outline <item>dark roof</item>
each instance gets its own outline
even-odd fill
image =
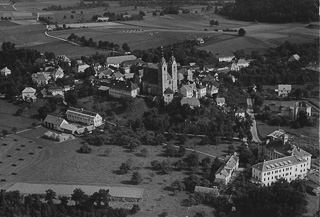
[[[158,82],[158,69],[146,67],[145,66],[143,74],[142,81],[152,84],[156,84],[157,86]]]
[[[71,113],[75,112],[80,113],[91,116],[96,116],[98,113],[93,112],[78,108],[73,107],[69,107],[66,113],[71,112]]]
[[[138,88],[138,86],[130,81],[124,81],[116,80],[112,80],[109,85],[110,89],[118,89],[126,91],[130,91],[134,90]]]
[[[60,126],[61,124],[64,120],[63,118],[58,117],[50,115],[47,115],[47,116],[44,121],[45,122]]]
[[[164,94],[173,94],[173,92],[171,88],[167,88],[164,92]]]
[[[127,60],[123,61],[122,65],[124,66],[122,67],[125,67],[133,65],[142,64],[143,62],[139,57],[138,59],[132,60]]]

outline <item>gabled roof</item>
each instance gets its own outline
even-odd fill
[[[238,64],[248,64],[248,62],[244,59],[239,59],[237,63]]]
[[[75,126],[74,125],[63,122],[60,127],[63,129],[68,130],[72,132],[75,132],[78,128]]]
[[[36,93],[36,90],[34,88],[30,87],[26,87],[22,92],[23,93]]]
[[[116,89],[126,91],[130,91],[130,92],[136,89],[138,89],[138,86],[130,81],[124,81],[116,80],[112,80],[109,85],[110,89]]]
[[[200,102],[199,99],[193,97],[191,98],[183,97],[181,100],[181,105],[188,104],[190,106],[200,106]]]
[[[225,98],[223,97],[217,97],[216,99],[216,103],[225,103]]]
[[[133,55],[125,55],[123,56],[119,56],[107,57],[106,61],[108,65],[109,64],[120,64],[125,61],[132,60],[138,59],[137,58],[137,57]]]
[[[184,85],[181,87],[181,89],[185,89],[187,91],[193,91],[193,89],[191,85]]]
[[[279,84],[278,86],[278,90],[284,90],[291,91],[292,87],[291,85]]]
[[[284,157],[271,160],[262,162],[254,165],[252,167],[262,172],[270,171],[273,170],[281,168],[285,168],[285,167],[294,165],[306,162],[306,160],[300,157],[292,156],[287,156],[289,157]]]
[[[173,94],[174,93],[171,88],[167,88],[164,92],[164,94]]]
[[[213,188],[199,186],[195,186],[195,188],[194,192],[203,193],[209,194],[210,193],[219,194],[219,191],[217,187]]]
[[[58,117],[50,115],[46,115],[48,116],[45,118],[44,122],[46,122],[59,126],[65,121],[66,122],[63,118]]]
[[[95,117],[95,116],[100,114],[93,112],[82,109],[77,108],[73,107],[69,107],[66,113],[67,114],[78,113],[93,117]]]
[[[112,70],[108,68],[109,69],[106,69],[100,72],[99,75],[101,75],[101,74],[106,76],[110,76],[113,72],[113,70]]]
[[[116,78],[120,78],[124,76],[123,74],[118,71],[116,72],[112,75],[112,76]]]
[[[40,81],[47,81],[51,78],[50,77],[49,73],[43,72],[39,72],[35,74],[33,74],[32,78],[33,76],[33,79]]]
[[[127,67],[132,65],[143,64],[144,62],[140,59],[142,58],[136,58],[138,59],[130,60],[126,60],[122,62],[123,67]]]

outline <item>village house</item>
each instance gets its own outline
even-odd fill
[[[77,73],[84,73],[85,70],[90,67],[88,64],[80,64],[76,66],[74,70],[76,74]]]
[[[50,74],[51,73],[43,72],[39,72],[32,74],[32,81],[37,84],[38,87],[44,86],[48,84],[49,80],[51,79]]]
[[[64,77],[64,73],[62,68],[60,67],[56,68],[55,68],[51,70],[49,70],[51,78],[55,81],[59,78],[63,78]]]
[[[98,17],[97,20],[99,22],[108,22],[109,21],[109,17]]]
[[[109,69],[104,69],[106,70],[103,70],[100,72],[98,74],[99,79],[102,79],[106,78],[110,79],[113,73],[113,70]]]
[[[226,161],[222,164],[215,174],[215,182],[220,183],[222,183],[226,185],[228,184],[232,176],[232,173],[239,168],[239,158],[237,153],[235,152],[234,154],[229,157],[227,157]]]
[[[213,94],[217,94],[219,90],[220,85],[218,81],[217,83],[217,78],[211,75],[208,75],[202,79],[201,82],[202,85],[206,86],[206,95],[208,96],[212,96]]]
[[[30,87],[26,87],[22,92],[22,99],[26,101],[32,100],[33,101],[34,101],[38,98],[34,95],[36,94],[36,90],[34,88]]]
[[[306,103],[302,101],[303,102],[296,102],[291,106],[281,108],[281,116],[285,116],[290,118],[292,120],[296,120],[300,111],[306,112],[307,116],[309,116],[309,118],[312,114],[311,106]]]
[[[43,68],[43,66],[44,68],[47,62],[47,59],[43,58],[45,57],[39,57],[41,58],[37,58],[35,61],[35,64],[38,66]]]
[[[249,66],[249,62],[244,59],[239,59],[237,63],[237,65],[240,69],[243,68],[248,67]]]
[[[218,56],[219,62],[232,62],[232,60],[236,57],[233,55],[222,55],[224,54]]]
[[[278,92],[278,96],[281,97],[287,97],[290,92],[291,92],[292,88],[292,86],[291,85],[279,84],[278,87],[279,88],[274,91]]]
[[[203,38],[198,37],[196,40],[197,44],[200,45],[204,44],[204,42]]]
[[[72,107],[69,107],[69,108],[66,113],[67,117],[67,120],[72,121],[70,122],[81,123],[87,125],[92,125],[96,127],[102,125],[103,123],[102,117],[98,114],[98,113]]]
[[[5,67],[2,69],[1,69],[0,73],[1,71],[1,76],[7,77],[5,76],[11,75],[11,70],[9,68]]]
[[[131,97],[134,98],[138,95],[139,91],[139,90],[138,86],[130,81],[123,81],[117,80],[113,80],[110,82],[109,89],[109,95],[112,97],[116,98],[120,98],[123,96]]]
[[[198,99],[194,97],[190,98],[184,97],[181,99],[181,106],[185,105],[185,104],[190,106],[191,109],[194,109],[196,107],[200,107],[200,103],[199,99]]]
[[[60,87],[49,87],[47,92],[51,95],[54,96],[61,95],[59,96],[64,96],[64,89]]]
[[[134,60],[126,60],[122,62],[121,67],[124,69],[125,73],[130,73],[130,70],[131,66],[142,66],[144,62],[143,62],[141,58],[138,58]]]
[[[106,64],[108,67],[111,66],[118,68],[120,67],[120,63],[121,64],[125,61],[132,60],[136,60],[137,58],[136,56],[132,55],[125,55],[123,56],[117,56],[107,57],[106,62]]]
[[[218,107],[222,107],[225,106],[225,98],[223,97],[218,97],[217,96],[216,101]]]
[[[206,86],[205,86],[200,83],[196,83],[196,92],[197,98],[202,98],[206,96],[207,90]]]
[[[124,76],[121,72],[117,71],[118,72],[113,73],[111,77],[112,80],[115,80],[124,81]]]
[[[193,74],[191,69],[186,67],[182,67],[182,68],[178,70],[178,74],[183,78],[180,80],[193,81]]]
[[[56,58],[56,59],[58,63],[61,62],[67,63],[70,67],[71,65],[71,60],[65,55],[58,55]]]
[[[245,114],[246,114],[245,110],[244,110],[240,108],[238,108],[235,113],[235,117],[242,118],[244,119],[245,118]]]
[[[193,97],[193,93],[194,89],[192,85],[188,84],[189,85],[184,85],[180,88],[180,92],[183,97],[189,98]]]

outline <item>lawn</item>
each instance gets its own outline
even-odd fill
[[[193,216],[195,212],[204,211],[208,213],[212,213],[212,208],[203,206],[194,206],[189,209],[180,205],[181,201],[189,197],[184,191],[173,197],[171,192],[164,189],[177,179],[183,179],[186,175],[182,172],[173,172],[167,175],[158,175],[153,171],[149,169],[151,160],[164,160],[168,158],[162,156],[162,147],[147,146],[149,156],[145,158],[130,152],[118,146],[103,146],[97,147],[91,146],[93,150],[90,154],[79,154],[76,150],[80,147],[82,140],[78,139],[58,143],[40,138],[39,137],[49,129],[41,128],[40,128],[5,138],[2,142],[9,144],[6,146],[1,145],[0,155],[4,166],[0,167],[1,178],[6,178],[8,182],[0,182],[0,186],[4,188],[8,187],[16,182],[24,182],[54,184],[64,183],[65,184],[77,184],[119,186],[128,186],[136,187],[144,189],[144,199],[140,205],[142,209],[136,216],[143,217],[156,216],[165,210],[172,216],[184,216],[189,215]],[[121,163],[130,158],[132,159],[132,163],[133,171],[138,170],[142,175],[144,179],[143,183],[136,186],[132,186],[130,182],[132,171],[124,175],[119,175],[117,172]],[[110,155],[105,157],[104,153],[108,147],[111,151]],[[172,162],[178,160],[177,158],[169,158],[168,160]],[[26,145],[21,150],[17,150],[22,144]],[[18,158],[23,158],[23,165],[19,162]],[[11,175],[12,172],[18,173],[15,176]],[[31,151],[35,155],[28,155]],[[7,155],[11,155],[11,158],[6,158]],[[17,164],[16,168],[11,164]],[[34,141],[29,144],[29,140]]]
[[[17,116],[13,116],[20,107],[8,102],[5,100],[0,100],[0,131],[2,131],[4,129],[8,130],[10,132],[13,127],[17,127],[18,131],[21,130],[31,127],[32,123],[36,121],[35,119],[31,119],[23,117]]]

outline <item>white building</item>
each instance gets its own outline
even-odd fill
[[[35,93],[36,95],[36,90],[34,88],[30,87],[26,87],[22,92],[22,99],[25,100],[31,100],[29,99],[35,100],[36,98]]]
[[[274,91],[278,92],[278,96],[281,97],[287,97],[290,92],[291,92],[292,88],[292,86],[291,85],[279,84],[278,87],[279,88]]]
[[[73,108],[75,107],[71,107],[66,111],[67,119],[68,120],[72,122],[80,123],[88,125],[92,125],[96,127],[101,125],[103,124],[102,117],[97,113],[89,111],[83,109]]]
[[[1,72],[1,76],[5,76],[5,77],[11,74],[11,70],[6,67],[4,68],[0,71]]]
[[[236,57],[233,55],[228,56],[230,55],[226,56],[228,55],[224,56],[219,56],[218,60],[219,58],[219,62],[232,62],[232,60]]]
[[[215,182],[221,182],[226,185],[227,184],[228,184],[231,178],[233,171],[238,169],[239,165],[239,158],[236,152],[226,160],[223,165],[220,166],[220,167],[215,174]]]
[[[99,22],[108,22],[109,21],[109,17],[98,17],[97,20]]]
[[[281,178],[285,179],[289,182],[298,178],[305,178],[307,174],[308,169],[310,169],[311,165],[311,156],[303,157],[299,157],[292,155],[293,156],[288,156],[268,161],[265,161],[252,166],[252,177],[254,182],[268,186],[275,182]]]
[[[132,60],[136,60],[137,58],[136,56],[132,55],[126,55],[122,56],[117,56],[107,57],[106,62],[107,66],[110,67],[108,66],[113,66],[119,68],[121,63],[122,64],[125,61]]]

